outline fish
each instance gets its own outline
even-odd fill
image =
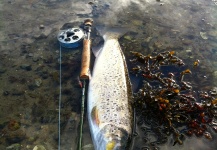
[[[99,31],[102,36],[103,34],[104,43],[102,47],[96,52],[95,50],[95,56],[96,56],[88,89],[88,94],[87,109],[89,126],[92,139],[95,150],[127,150],[130,145],[131,140],[132,136],[133,124],[132,93],[132,89],[126,63],[125,58],[119,43],[118,39],[121,35],[120,30],[116,29],[104,31]]]

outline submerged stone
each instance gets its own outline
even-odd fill
[[[217,94],[217,87],[213,87],[211,91],[210,90],[210,94],[213,96],[216,96]]]
[[[22,64],[20,67],[20,68],[25,70],[28,71],[32,70],[31,65],[27,64]]]
[[[7,126],[10,131],[15,131],[19,129],[20,127],[20,123],[18,121],[14,120],[10,120]]]
[[[217,40],[217,30],[212,30],[208,32],[208,35],[216,38]]]
[[[35,85],[38,87],[40,87],[42,83],[42,80],[40,78],[36,78],[35,81]]]
[[[39,57],[35,56],[33,58],[34,63],[35,62],[39,61]]]
[[[131,41],[132,39],[129,35],[125,35],[127,36],[124,36],[124,39]]]
[[[207,40],[208,38],[207,33],[205,32],[200,32],[200,34],[202,38],[202,39]]]
[[[35,55],[33,53],[29,53],[28,56],[29,57],[33,57]]]
[[[39,27],[39,29],[44,29],[45,27],[42,23]]]
[[[147,38],[143,40],[148,43],[152,40],[152,37],[147,37]]]
[[[37,145],[32,149],[35,150],[46,150],[44,146],[42,145]]]
[[[15,131],[8,131],[6,135],[5,134],[6,140],[10,143],[18,143],[22,141],[26,138],[25,132],[21,129],[19,129]]]
[[[93,144],[88,144],[84,146],[83,145],[82,150],[94,150],[94,148]]]

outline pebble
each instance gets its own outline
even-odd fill
[[[148,43],[149,42],[152,40],[152,37],[147,37],[144,41]]]
[[[45,27],[42,23],[39,27],[39,29],[44,29]]]
[[[163,45],[163,43],[158,41],[156,43],[155,41],[153,47],[158,48],[156,49],[160,49]]]
[[[11,131],[15,131],[19,129],[20,129],[21,126],[19,125],[21,125],[20,122],[17,121],[12,119],[12,121],[11,119],[7,125],[8,130]]]
[[[82,150],[94,150],[94,148],[93,144],[88,144],[84,146],[83,145]]]
[[[32,70],[31,65],[27,64],[23,64],[19,67],[22,69],[23,69],[27,71],[31,71]]]
[[[91,1],[87,3],[90,5],[93,5],[95,3]]]
[[[182,43],[185,45],[191,45],[192,43],[192,41],[188,39],[182,39]]]
[[[188,53],[191,53],[192,51],[193,50],[189,49],[185,51]]]
[[[26,134],[25,133],[22,129],[19,129],[15,131],[8,131],[6,135],[5,136],[6,140],[10,143],[18,143],[22,141],[26,138]]]
[[[44,146],[42,145],[37,145],[32,149],[35,150],[46,150]]]
[[[27,140],[28,143],[33,143],[36,139],[33,135],[31,138],[30,136]]]
[[[39,57],[35,57],[37,56],[33,57],[32,61],[33,59],[33,62],[35,62],[39,61]]]
[[[124,36],[124,39],[131,41],[132,39],[129,35],[125,35],[127,36]]]
[[[13,144],[7,147],[6,146],[6,150],[20,150],[21,149],[21,145],[17,143],[15,144]]]
[[[208,38],[207,33],[205,32],[200,32],[200,34],[202,38],[202,39],[207,40]]]
[[[204,135],[207,139],[212,140],[212,135],[208,132],[204,132]]]
[[[212,96],[216,96],[217,94],[217,87],[214,87],[210,92],[210,93]]]
[[[30,44],[24,43],[22,43],[21,48],[22,53],[27,53],[30,47],[31,47]]]
[[[30,145],[26,145],[26,149],[31,149],[31,146]]]
[[[35,55],[33,53],[29,53],[28,55],[29,57],[33,57]]]
[[[191,49],[187,49],[186,52],[190,59],[191,55],[193,55],[192,50]]]
[[[42,80],[40,78],[36,78],[35,81],[35,85],[38,87],[40,87],[42,83]]]
[[[208,32],[208,35],[213,37],[213,38],[217,39],[217,28],[216,30],[212,30]]]

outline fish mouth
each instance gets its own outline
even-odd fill
[[[129,144],[130,139],[129,135],[127,131],[121,128],[119,128],[114,125],[113,125],[107,124],[109,125],[104,126],[101,130],[97,135],[95,140],[96,140],[95,146],[97,147],[97,150],[126,150]]]
[[[121,143],[121,140],[119,140],[116,138],[114,138],[111,134],[109,138],[110,139],[108,139],[103,136],[103,139],[100,141],[99,142],[97,145],[97,150],[125,150],[126,148],[124,145],[126,144]]]

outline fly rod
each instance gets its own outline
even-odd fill
[[[82,57],[81,68],[80,77],[82,84],[82,96],[81,109],[80,126],[80,132],[79,139],[78,150],[81,150],[82,146],[82,142],[83,128],[84,112],[85,94],[86,82],[89,78],[90,76],[89,72],[90,62],[90,53],[91,55],[90,48],[91,42],[90,37],[91,29],[93,21],[91,19],[87,19],[84,21],[84,25],[85,37],[83,41],[83,46]]]

